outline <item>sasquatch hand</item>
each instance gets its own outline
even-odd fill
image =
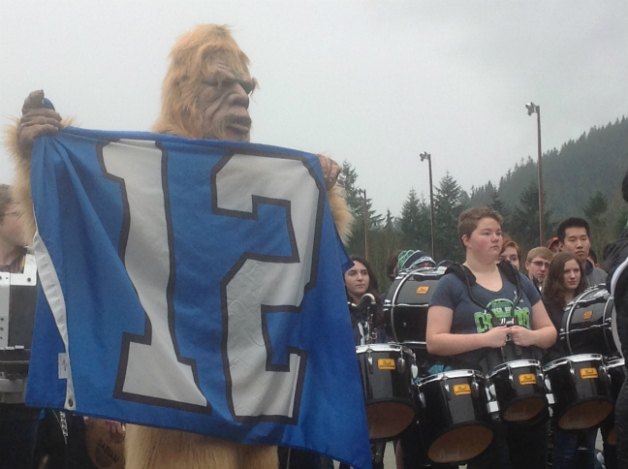
[[[332,159],[321,154],[317,155],[325,179],[326,189],[331,189],[335,184],[341,171],[341,167]]]
[[[38,137],[45,134],[54,134],[63,127],[61,120],[61,116],[55,111],[44,106],[44,94],[43,90],[38,90],[30,93],[24,102],[22,109],[22,116],[18,125],[18,145],[23,156],[30,156],[33,142]]]

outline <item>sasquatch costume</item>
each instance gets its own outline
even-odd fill
[[[214,25],[201,25],[180,38],[171,52],[171,63],[163,84],[161,112],[153,130],[160,133],[167,133],[192,138],[207,138],[208,117],[201,98],[204,77],[212,70],[225,66],[230,70],[248,72],[249,59],[239,48],[226,27]],[[276,446],[243,445],[184,432],[132,425],[128,425],[126,436],[126,467],[130,469],[168,469],[172,468],[207,469],[276,469],[278,465]],[[29,176],[30,164],[30,151],[21,150],[18,141],[18,126],[8,129],[8,144],[17,164],[17,192],[23,207],[32,207]],[[352,217],[344,198],[343,188],[333,185],[327,192],[337,229],[344,241],[349,235]],[[27,210],[30,215],[30,235],[34,235],[33,211]],[[211,122],[212,130],[229,122]],[[219,130],[210,136],[220,135]]]

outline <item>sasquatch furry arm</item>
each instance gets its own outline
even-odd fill
[[[19,120],[16,119],[14,123],[5,128],[5,143],[15,167],[15,177],[12,185],[14,199],[19,204],[23,214],[23,221],[26,237],[30,240],[34,236],[35,230],[35,225],[34,216],[32,208],[32,200],[30,186],[30,181],[31,155],[23,153],[20,149],[18,142],[18,130]]]
[[[195,434],[163,429],[128,425],[126,436],[126,469],[133,469],[250,469],[278,469],[279,465],[278,461],[277,448],[272,446],[244,445],[222,440],[217,440]]]
[[[349,239],[353,222],[353,216],[346,201],[344,188],[343,188],[337,184],[327,191],[330,206],[337,230],[341,238],[342,242],[346,245]]]

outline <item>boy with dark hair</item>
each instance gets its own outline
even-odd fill
[[[604,270],[594,266],[589,257],[591,246],[589,225],[587,221],[581,218],[575,217],[571,217],[560,223],[557,230],[557,234],[560,241],[561,251],[571,252],[575,255],[582,265],[588,286],[594,286],[606,282],[607,274]]]

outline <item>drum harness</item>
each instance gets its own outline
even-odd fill
[[[472,286],[476,284],[476,280],[474,275],[468,267],[458,263],[454,263],[448,267],[445,274],[452,273],[464,283],[468,295],[472,302],[483,309],[483,311],[491,315],[493,327],[498,326],[505,325],[509,327],[517,324],[515,318],[507,320],[495,316],[488,306],[477,299],[472,290]],[[521,281],[518,273],[512,265],[507,261],[500,261],[497,265],[500,272],[509,281],[515,285],[515,296],[513,300],[513,307],[519,304],[523,296],[522,292]],[[501,360],[501,364],[516,358],[520,358],[524,355],[521,347],[513,344],[510,334],[507,337],[507,342],[506,346],[500,348]],[[490,350],[484,350],[478,363],[482,371],[487,372],[492,368],[489,357]],[[516,357],[509,357],[512,353]]]

